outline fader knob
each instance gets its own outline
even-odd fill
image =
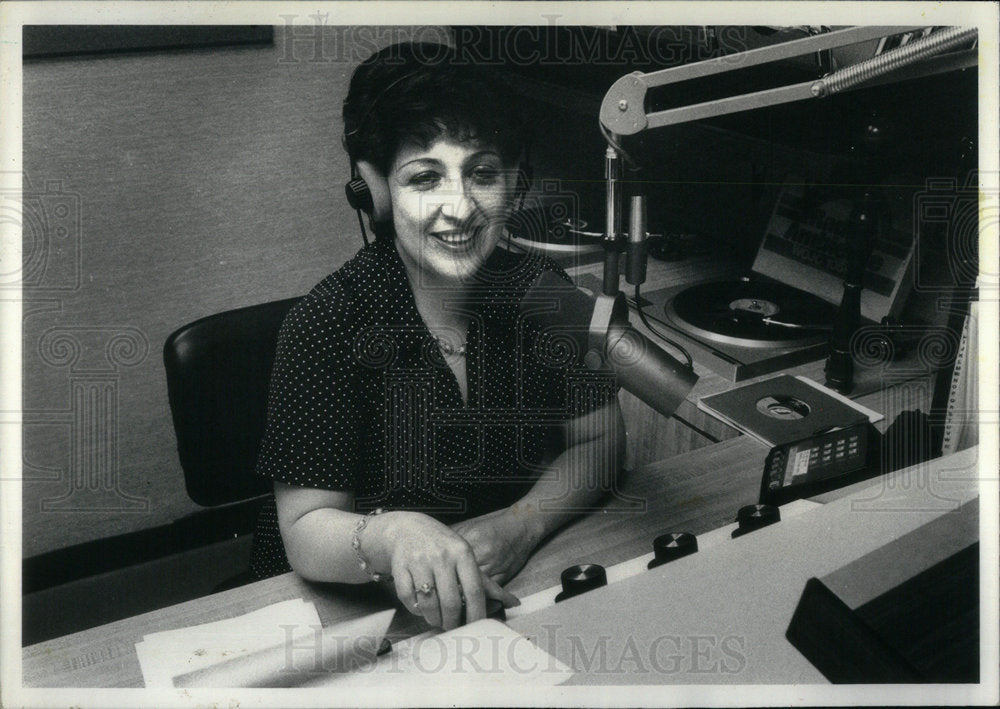
[[[653,543],[655,558],[649,562],[647,568],[650,569],[699,551],[696,538],[693,534],[682,532],[680,533],[669,533],[658,536]]]
[[[559,602],[607,584],[607,579],[604,567],[596,564],[582,564],[569,567],[561,573],[561,580],[563,591],[556,596],[555,601]]]
[[[765,504],[746,505],[738,510],[737,521],[740,527],[732,532],[732,539],[740,536],[760,529],[776,522],[780,521],[780,513],[777,507]]]

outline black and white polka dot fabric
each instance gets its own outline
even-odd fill
[[[538,477],[565,420],[606,403],[615,393],[614,384],[582,369],[579,354],[541,337],[531,324],[519,318],[519,304],[531,283],[543,269],[567,275],[548,258],[513,254],[497,248],[481,272],[465,305],[471,320],[467,336],[467,401],[463,401],[458,383],[417,310],[403,264],[390,241],[376,241],[315,287],[288,315],[281,329],[269,393],[267,424],[256,471],[269,479],[315,488],[354,491],[358,513],[378,507],[422,511],[448,524],[507,506],[525,494]],[[257,524],[251,569],[258,579],[290,570],[279,533],[273,498],[266,503]],[[569,397],[570,382],[585,378],[589,395]]]

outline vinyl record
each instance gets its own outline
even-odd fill
[[[508,220],[507,228],[515,243],[527,250],[557,253],[588,253],[602,251],[603,235],[588,231],[588,223],[567,206],[558,202],[542,206],[534,205],[523,208],[512,215]]]
[[[833,305],[813,295],[777,282],[742,279],[738,281],[721,281],[698,284],[680,292],[665,305],[666,314],[675,324],[692,335],[716,342],[721,342],[749,347],[794,347],[818,343],[828,338],[836,309]]]

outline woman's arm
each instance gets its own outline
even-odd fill
[[[469,542],[480,566],[486,574],[499,583],[504,583],[520,570],[536,546],[546,537],[578,514],[594,509],[597,503],[611,488],[624,460],[625,429],[616,398],[607,405],[567,423],[565,448],[553,462],[551,467],[523,498],[507,508],[459,523],[452,528]]]
[[[372,571],[391,574],[397,595],[410,611],[425,618],[432,625],[451,629],[459,624],[464,600],[467,623],[485,617],[485,597],[497,598],[507,605],[516,605],[520,602],[480,571],[470,545],[454,531],[430,517],[420,513],[397,511],[371,516],[359,537],[362,552]],[[357,525],[363,516],[350,512],[354,504],[353,493],[294,486],[275,482],[275,492],[280,530],[290,564],[297,573],[310,580],[347,583],[362,583],[372,579],[361,569],[352,543]],[[434,590],[427,594],[416,591],[425,583]]]
[[[360,567],[350,543],[353,530],[361,516],[350,512],[354,504],[353,492],[336,491],[297,486],[275,481],[274,488],[279,526],[287,557],[292,568],[306,579],[324,582],[361,583],[372,580]]]

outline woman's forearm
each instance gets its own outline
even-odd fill
[[[515,515],[523,515],[536,544],[579,514],[592,511],[600,500],[611,488],[606,464],[597,463],[603,450],[597,443],[583,443],[565,450],[553,463],[549,472],[533,486],[529,493],[510,508],[510,512]]]
[[[362,583],[372,579],[361,567],[351,543],[355,527],[362,516],[339,509],[323,508],[309,511],[281,530],[287,556],[293,569],[306,579],[323,582]],[[362,553],[367,554],[369,547],[373,547],[372,517],[359,536],[362,544]]]
[[[367,516],[354,513],[355,498],[352,492],[311,488],[276,482],[274,488],[279,527],[288,560],[293,569],[306,579],[324,582],[361,583],[372,580],[369,572],[389,573],[394,529],[402,514],[398,512]],[[362,570],[353,543],[355,537],[359,540],[361,554],[369,566],[367,570]],[[357,532],[359,523],[363,521],[363,528]]]
[[[512,514],[523,515],[529,533],[536,537],[536,544],[577,515],[592,511],[603,496],[613,489],[624,458],[625,430],[616,406],[613,411],[613,427],[608,427],[589,438],[579,438],[576,443],[567,447],[553,462],[550,468],[525,496],[509,509]]]

